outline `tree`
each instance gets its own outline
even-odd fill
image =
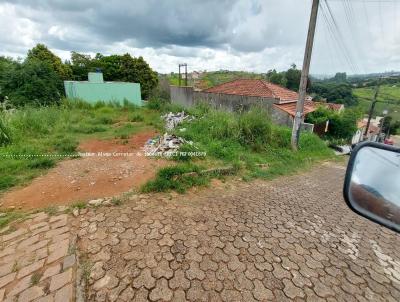
[[[280,72],[278,73],[274,68],[273,70],[269,70],[266,75],[268,81],[275,84],[283,86],[286,86],[286,79],[285,72]]]
[[[145,60],[141,56],[137,58],[132,58],[129,54],[125,54],[122,61],[123,79],[129,82],[135,82],[140,83],[141,87],[142,98],[147,99],[153,89],[157,86],[158,82],[158,78],[157,73],[153,71]]]
[[[362,117],[362,113],[357,109],[346,109],[343,113],[335,114],[330,118],[328,134],[332,137],[341,139],[350,140],[357,130],[357,126],[358,120]]]
[[[346,72],[341,73],[339,72],[337,73],[336,73],[332,80],[336,82],[347,82],[347,76]]]
[[[329,139],[339,139],[350,140],[354,134],[357,130],[357,125],[358,121],[362,116],[362,112],[357,109],[346,109],[345,111],[341,112],[334,111],[328,108],[321,106],[315,111],[307,115],[306,122],[315,124],[319,124],[325,122],[329,120],[328,133],[327,131],[326,137]]]
[[[315,93],[317,98],[326,98],[328,102],[332,103],[336,103],[343,104],[346,106],[353,106],[358,104],[357,99],[353,95],[353,93],[351,85],[347,83],[322,82],[321,82],[316,82],[311,84],[310,91]]]
[[[16,69],[15,68],[19,63],[15,61],[11,58],[0,56],[0,101],[1,103],[4,99],[5,95],[3,92],[4,81],[5,81],[7,77],[6,74],[12,70]]]
[[[73,51],[71,53],[71,62],[72,78],[75,80],[80,81],[87,80],[88,74],[88,72],[92,70],[91,69],[93,66],[93,61],[90,55],[81,54]]]
[[[61,98],[61,93],[63,86],[62,80],[49,63],[41,60],[31,59],[19,64],[13,69],[9,69],[5,74],[5,79],[2,88],[2,93],[8,96],[11,103],[16,106],[35,105],[49,105],[59,103]]]
[[[298,91],[301,77],[301,71],[297,69],[297,68],[295,64],[292,64],[290,68],[286,71],[286,88],[287,88],[294,91]]]
[[[150,93],[158,84],[158,78],[157,73],[153,71],[143,57],[134,58],[130,54],[105,56],[99,53],[93,58],[87,55],[80,54],[72,51],[71,57],[73,74],[74,79],[79,80],[83,80],[87,79],[87,74],[89,71],[93,71],[97,69],[101,69],[105,80],[108,81],[119,81],[140,83],[142,96],[145,99],[149,97]]]
[[[59,76],[63,80],[67,80],[72,78],[72,71],[69,65],[63,64],[60,58],[53,53],[43,44],[37,44],[35,47],[28,51],[27,58],[28,61],[34,60],[38,60],[50,64],[54,70]]]

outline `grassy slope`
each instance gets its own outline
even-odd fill
[[[158,111],[130,106],[119,107],[110,105],[100,104],[93,106],[83,103],[66,102],[62,107],[28,108],[20,110],[11,115],[0,116],[7,124],[12,136],[12,143],[0,148],[0,193],[14,186],[24,184],[53,166],[57,161],[66,158],[62,156],[27,157],[22,155],[30,154],[65,155],[75,154],[79,141],[90,138],[98,138],[102,139],[113,138],[126,139],[132,134],[154,126],[158,127],[162,126]],[[1,156],[5,154],[13,154],[14,158]]]
[[[207,184],[207,176],[197,176],[190,172],[197,172],[210,166],[232,166],[235,173],[239,174],[246,180],[254,178],[271,179],[278,176],[290,174],[308,166],[319,160],[330,159],[334,158],[333,152],[328,148],[323,141],[313,134],[303,133],[300,142],[300,148],[298,152],[293,152],[290,147],[290,128],[274,126],[268,121],[265,113],[260,110],[255,110],[241,115],[218,111],[194,109],[191,113],[197,116],[196,120],[183,124],[181,128],[187,128],[184,132],[177,130],[176,134],[194,142],[194,146],[186,145],[179,151],[189,151],[206,152],[207,157],[180,157],[176,160],[183,162],[173,167],[163,168],[159,173],[157,178],[143,187],[144,191],[163,191],[171,189],[183,192],[191,186]],[[212,175],[216,178],[221,175]]]
[[[203,85],[205,85],[205,88],[211,87],[217,85],[237,79],[243,78],[260,79],[262,78],[262,75],[255,73],[246,72],[242,71],[217,71],[213,72],[207,72],[202,78]]]
[[[400,120],[400,84],[395,85],[382,85],[379,90],[378,99],[380,101],[389,101],[396,104],[391,104],[377,103],[375,110],[375,115],[382,115],[382,111],[385,109],[389,109],[389,114],[393,116],[395,120]],[[371,101],[373,97],[375,89],[374,87],[369,87],[365,88],[357,88],[352,91],[358,98],[361,106],[366,113],[368,112],[371,104]]]

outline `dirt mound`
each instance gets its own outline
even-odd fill
[[[141,150],[146,141],[158,134],[154,132],[145,132],[133,136],[126,140],[90,140],[82,142],[78,150],[86,155],[76,159],[71,159],[59,162],[56,167],[50,170],[46,174],[35,179],[26,187],[13,189],[3,195],[0,200],[4,207],[14,206],[26,209],[39,208],[54,205],[63,205],[97,198],[114,196],[138,187],[154,176],[159,167],[168,165],[167,161],[145,157]]]

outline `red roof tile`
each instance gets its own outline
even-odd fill
[[[298,93],[295,92],[288,89],[272,83],[268,82],[264,80],[256,79],[238,79],[212,87],[208,89],[204,90],[205,92],[222,94],[226,94],[248,96],[252,96],[277,99],[281,101],[297,101],[298,97]]]
[[[306,115],[318,109],[318,107],[323,106],[327,107],[332,110],[339,111],[343,108],[343,104],[338,104],[328,103],[309,101],[311,100],[307,100],[305,101],[304,110],[304,115]],[[274,104],[276,107],[288,113],[292,116],[295,116],[296,110],[296,103],[298,102],[285,102],[287,103]]]
[[[288,103],[278,104],[274,104],[274,106],[288,113],[292,116],[294,117],[296,112],[296,106],[297,102],[286,102]],[[304,108],[304,115],[306,115],[316,110],[318,107],[315,102],[311,101],[305,101]]]

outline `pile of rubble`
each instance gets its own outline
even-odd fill
[[[194,117],[186,114],[183,110],[182,112],[174,113],[170,112],[161,117],[165,120],[165,127],[167,131],[170,130],[174,129],[177,125],[185,121],[190,121],[194,119]]]
[[[185,143],[192,144],[194,143],[186,140],[173,134],[170,134],[166,133],[162,136],[161,136],[148,140],[144,147],[144,151],[146,155],[151,155],[164,154],[169,152],[171,153],[177,151],[181,145]]]
[[[157,155],[166,156],[171,155],[178,150],[181,145],[187,143],[192,145],[193,143],[182,138],[174,134],[165,133],[163,136],[159,136],[148,140],[143,148],[143,150],[146,156],[159,156]],[[171,131],[178,125],[185,121],[193,121],[194,117],[186,114],[183,110],[182,112],[174,113],[170,112],[160,117],[165,121],[165,127],[167,131]],[[183,128],[184,129],[178,129],[182,132],[187,129]]]

